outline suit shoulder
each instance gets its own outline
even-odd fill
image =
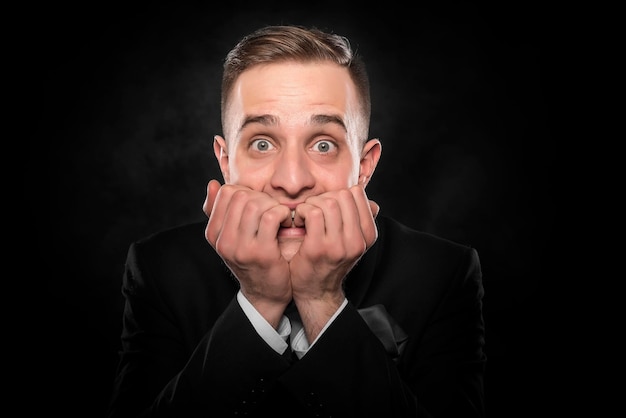
[[[215,252],[205,238],[204,232],[206,225],[206,221],[183,224],[158,231],[132,242],[128,251],[128,255],[129,259],[137,258],[146,260],[150,260],[150,264],[163,266],[173,261],[180,263],[195,263],[201,260],[205,260]]]
[[[413,229],[389,217],[380,219],[380,245],[377,255],[380,260],[388,260],[384,264],[386,277],[405,277],[412,281],[416,279],[422,283],[429,282],[428,286],[431,290],[436,289],[443,291],[455,282],[460,286],[470,286],[482,295],[482,278],[481,265],[478,252],[475,248],[429,233]]]
[[[396,265],[406,269],[414,268],[434,272],[443,276],[453,276],[460,271],[469,271],[480,274],[481,269],[479,256],[476,249],[468,245],[459,243],[436,235],[411,228],[389,217],[383,217],[379,222],[379,228],[380,232],[378,254],[379,259],[394,260]]]
[[[392,218],[381,216],[378,222],[381,239],[385,244],[385,246],[392,245],[396,245],[405,248],[411,248],[412,246],[408,244],[418,245],[421,250],[433,249],[433,251],[458,252],[462,253],[475,251],[471,246],[450,240],[434,234],[414,229]]]
[[[197,221],[159,230],[150,234],[140,238],[131,244],[135,246],[160,248],[171,247],[176,247],[180,245],[186,245],[202,243],[209,244],[205,242],[204,231],[206,225],[206,221]]]

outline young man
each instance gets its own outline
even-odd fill
[[[226,57],[222,85],[222,136],[215,136],[213,147],[225,182],[209,181],[204,208],[209,222],[166,230],[131,245],[122,289],[126,299],[121,357],[109,416],[291,416],[484,417],[483,376],[485,362],[481,270],[476,250],[410,229],[378,213],[378,207],[364,192],[381,156],[381,142],[369,138],[370,96],[365,66],[344,37],[295,26],[264,27],[242,39]]]

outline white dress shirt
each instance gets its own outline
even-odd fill
[[[317,336],[316,340],[309,344],[302,323],[297,319],[293,318],[291,319],[284,315],[283,316],[276,330],[269,324],[240,291],[237,292],[237,301],[257,332],[271,348],[282,355],[288,347],[287,338],[290,336],[291,348],[296,354],[299,359],[305,355],[344,308],[348,303],[346,298],[341,305],[325,325]]]

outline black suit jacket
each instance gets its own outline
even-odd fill
[[[302,359],[294,362],[271,349],[256,332],[236,301],[238,284],[204,237],[205,223],[187,225],[156,234],[130,245],[122,289],[126,301],[123,320],[121,357],[110,408],[110,417],[151,416],[190,416],[215,417],[239,415],[364,417],[369,416],[480,417],[484,415],[483,376],[485,363],[482,306],[483,289],[478,255],[474,249],[408,228],[382,215],[377,218],[380,237],[345,279],[345,291],[349,304]],[[381,303],[409,337],[400,356],[394,360],[356,310]]]

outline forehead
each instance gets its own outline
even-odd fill
[[[336,64],[327,62],[306,63],[282,62],[255,66],[243,72],[236,81],[230,96],[227,111],[233,115],[262,114],[276,114],[281,120],[297,116],[302,113],[307,113],[307,119],[311,112],[316,113],[330,112],[334,114],[345,114],[358,107],[356,89],[347,69]]]

